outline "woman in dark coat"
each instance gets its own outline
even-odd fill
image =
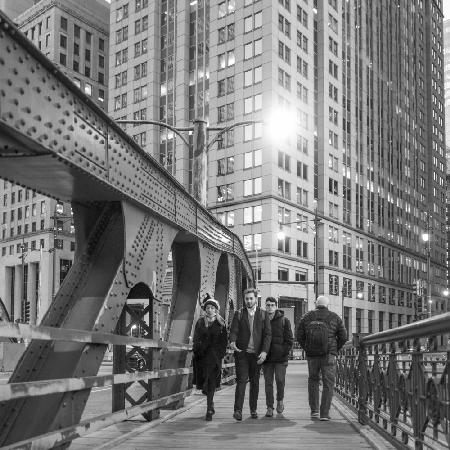
[[[213,399],[216,388],[220,386],[221,378],[222,360],[226,353],[227,339],[227,333],[225,324],[223,320],[219,315],[219,303],[214,298],[209,298],[201,305],[205,312],[205,316],[199,318],[195,326],[193,343],[194,363],[194,383],[207,397],[207,412],[204,420],[210,421],[214,412],[214,406]]]

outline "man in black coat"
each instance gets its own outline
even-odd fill
[[[236,384],[234,410],[233,416],[237,421],[242,421],[242,413],[247,381],[250,381],[250,393],[249,400],[251,417],[257,420],[257,403],[259,391],[259,384],[260,366],[265,360],[270,347],[271,337],[271,330],[270,321],[266,312],[257,306],[257,291],[254,289],[246,289],[244,292],[244,298],[245,308],[242,308],[235,312],[231,326],[229,339],[231,349],[234,350],[236,373]]]
[[[286,371],[290,351],[293,345],[293,336],[290,322],[284,315],[283,311],[277,309],[277,300],[273,297],[266,298],[266,311],[269,317],[271,325],[272,338],[269,352],[263,367],[265,382],[266,403],[267,407],[266,417],[273,417],[274,401],[273,382],[275,378],[277,389],[277,413],[281,414],[284,410],[284,402],[283,404]]]
[[[329,298],[322,295],[316,299],[316,310],[306,313],[300,321],[297,332],[297,340],[306,353],[309,374],[308,383],[309,404],[311,409],[311,418],[326,421],[330,420],[329,412],[332,399],[335,380],[336,357],[339,351],[345,343],[347,339],[347,332],[340,317],[335,313],[328,310]],[[319,387],[320,373],[322,374],[323,386],[322,396],[319,411]]]

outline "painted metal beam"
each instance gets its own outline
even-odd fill
[[[169,224],[188,231],[218,250],[235,254],[244,264],[248,277],[253,278],[251,267],[240,239],[218,221],[190,195],[186,191],[183,186],[152,157],[138,146],[133,139],[87,96],[80,90],[20,32],[8,18],[0,12],[0,91],[2,95],[2,107],[0,115],[0,177],[15,182],[49,196],[84,204],[96,201],[129,201],[150,212]],[[43,177],[46,173],[52,176]]]
[[[158,379],[180,375],[184,375],[192,373],[192,368],[181,368],[177,369],[170,369],[154,371],[148,371],[89,377],[57,379],[19,383],[11,383],[0,386],[0,401],[7,401],[20,398],[42,396],[50,394],[68,392],[86,389],[90,389],[94,387],[101,387],[110,386],[118,384],[132,383],[140,381],[146,381],[150,379]]]
[[[76,425],[59,429],[58,431],[52,432],[33,438],[22,440],[10,445],[2,447],[2,450],[31,449],[48,449],[64,445],[79,437],[92,433],[106,427],[145,413],[154,409],[163,407],[167,405],[183,399],[192,394],[193,388],[183,392],[177,393],[163,398],[127,408],[114,413],[99,415],[87,420],[83,421]]]
[[[0,323],[0,337],[7,337],[27,339],[35,339],[45,341],[63,341],[84,343],[121,345],[136,346],[144,348],[156,348],[160,349],[164,348],[168,351],[192,350],[192,345],[186,344],[171,343],[160,340],[147,339],[128,336],[122,336],[110,333],[104,333],[80,330],[23,324],[11,323]]]

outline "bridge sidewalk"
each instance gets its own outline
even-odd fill
[[[232,418],[234,397],[234,386],[224,388],[215,395],[215,414],[212,422],[204,421],[205,401],[193,402],[187,410],[162,421],[156,425],[150,424],[139,427],[139,433],[135,432],[128,433],[122,428],[124,435],[108,443],[104,439],[111,439],[115,433],[102,432],[94,434],[91,439],[86,437],[86,443],[90,441],[90,449],[95,445],[100,449],[128,450],[133,449],[212,449],[217,450],[235,448],[243,448],[265,450],[302,448],[315,449],[324,449],[331,445],[333,450],[346,449],[392,448],[388,443],[380,445],[367,435],[356,422],[355,416],[344,409],[333,406],[331,411],[332,421],[326,422],[311,420],[307,396],[307,367],[305,362],[294,362],[289,365],[287,373],[285,399],[285,413],[271,418],[265,418],[265,402],[263,378],[261,376],[258,412],[260,416],[258,420],[250,418],[248,408],[248,388],[242,423],[237,422]],[[80,448],[81,439],[74,442],[74,447]]]

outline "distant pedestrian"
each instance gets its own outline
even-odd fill
[[[328,310],[329,302],[329,298],[325,296],[318,296],[316,303],[316,310],[306,313],[301,320],[297,332],[297,340],[305,351],[308,363],[309,376],[308,381],[308,387],[309,403],[311,410],[311,417],[326,421],[330,420],[329,410],[331,405],[335,380],[336,358],[339,351],[345,343],[347,339],[347,332],[340,317],[335,313]],[[320,374],[322,375],[323,387],[319,411],[319,388]]]
[[[195,326],[193,342],[194,364],[194,384],[196,384],[198,389],[201,389],[203,394],[207,395],[207,409],[205,420],[212,421],[212,416],[215,412],[213,399],[216,388],[220,387],[221,379],[222,360],[226,353],[227,341],[227,333],[224,321],[218,314],[220,307],[218,301],[212,298],[208,298],[202,305],[206,316],[200,317]]]
[[[274,393],[273,384],[275,375],[277,391],[276,395],[277,403],[276,411],[280,414],[284,411],[284,399],[285,377],[288,364],[289,355],[293,345],[293,336],[290,322],[282,310],[277,309],[277,300],[273,297],[268,297],[265,302],[266,306],[266,311],[270,319],[272,338],[269,352],[263,366],[265,385],[266,402],[267,408],[266,417],[272,417],[274,408]]]
[[[257,291],[254,289],[247,289],[243,292],[245,307],[235,312],[231,326],[229,341],[230,341],[230,347],[234,350],[236,371],[236,384],[234,410],[233,416],[237,421],[242,421],[242,413],[247,381],[250,382],[249,402],[251,417],[257,420],[257,403],[259,391],[259,387],[260,365],[266,360],[267,354],[270,348],[271,336],[271,329],[269,317],[264,310],[257,306]]]

